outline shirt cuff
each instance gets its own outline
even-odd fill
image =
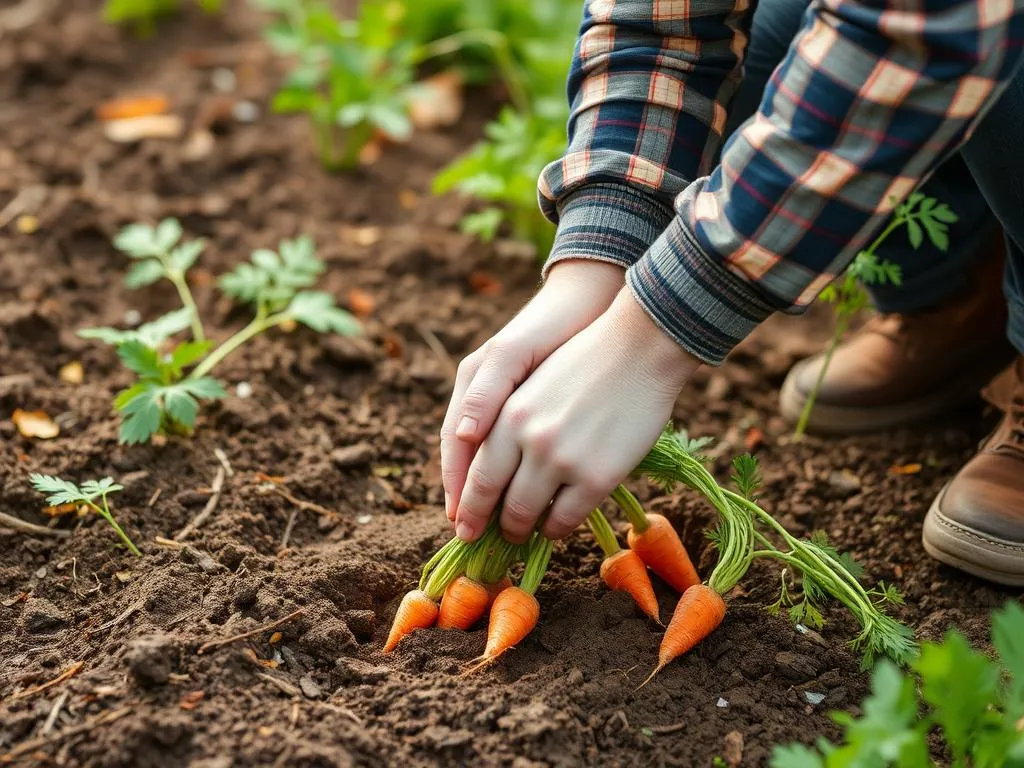
[[[676,218],[642,258],[627,271],[626,281],[635,298],[659,327],[688,352],[710,365],[719,365],[737,344],[773,313],[774,309],[750,284],[724,267],[721,263],[704,252],[680,218]]]
[[[566,259],[586,259],[608,262],[627,268],[636,263],[661,234],[674,216],[672,209],[651,196],[626,185],[610,184],[592,184],[584,187],[567,196],[558,206],[558,229],[552,250],[543,268],[542,276],[546,277],[553,264]]]

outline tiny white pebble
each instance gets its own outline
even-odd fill
[[[314,395],[315,391],[315,387],[311,384],[307,384],[303,390],[304,395],[308,397]]]
[[[221,67],[214,70],[211,77],[213,87],[218,91],[224,93],[229,93],[235,90],[237,83],[237,79],[234,72],[230,69]]]
[[[795,625],[796,630],[802,634],[806,634],[808,628],[803,625],[799,623]]]
[[[142,317],[141,313],[137,310],[133,309],[128,309],[124,315],[124,324],[130,327],[138,326],[141,323]]]
[[[39,568],[39,569],[35,571],[35,577],[40,579],[45,578],[47,574],[47,570],[46,566],[44,566]]]
[[[726,708],[729,706],[729,702],[725,699],[720,696],[715,705],[719,708]]]
[[[372,521],[372,515],[365,514],[357,517],[355,521],[359,524],[366,524]]]
[[[259,118],[260,112],[259,107],[251,101],[242,100],[235,103],[232,110],[233,117],[239,122],[244,123],[254,123]]]
[[[243,381],[238,383],[236,386],[236,394],[239,398],[246,399],[252,396],[253,392],[253,386],[248,382]]]
[[[818,705],[822,703],[825,698],[825,694],[821,693],[813,692],[809,691],[805,691],[804,695],[807,701],[812,705]]]

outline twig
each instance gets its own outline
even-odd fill
[[[655,734],[664,735],[674,733],[684,729],[688,726],[688,721],[681,721],[672,725],[649,726],[648,725],[647,730]]]
[[[457,371],[457,367],[453,359],[435,333],[424,324],[417,324],[416,329],[427,345],[439,360],[446,370],[449,381],[454,381]]]
[[[159,536],[154,537],[154,542],[160,546],[170,549],[179,550],[186,548],[188,545],[182,542]]]
[[[233,477],[235,473],[231,465],[225,452],[221,448],[217,447],[213,450],[215,457],[216,457],[224,469],[227,477],[229,479]]]
[[[272,675],[266,673],[258,672],[256,676],[270,683],[287,695],[292,696],[299,696],[301,692],[299,689],[286,681]]]
[[[299,701],[293,701],[290,717],[290,728],[293,729],[295,728],[298,722],[300,712]]]
[[[158,487],[153,493],[148,502],[146,506],[151,508],[156,502],[162,493],[162,487]]]
[[[50,528],[33,524],[16,517],[0,512],[0,525],[29,534],[66,538],[71,536],[71,531],[54,528]]]
[[[249,631],[223,639],[211,641],[204,644],[197,650],[197,654],[201,655],[209,650],[249,638],[262,633],[276,628],[288,622],[293,620],[304,613],[304,609],[300,608],[282,618],[270,623]]]
[[[24,755],[32,753],[52,743],[56,743],[73,736],[91,731],[98,726],[116,721],[134,711],[130,706],[121,709],[107,711],[84,723],[64,729],[51,737],[41,737],[23,743],[0,757],[0,763],[10,763]]]
[[[331,517],[336,519],[341,517],[339,513],[314,503],[297,498],[281,487],[277,485],[271,485],[268,490],[275,492],[297,507],[305,511],[311,511],[321,515]]]
[[[49,689],[67,680],[79,672],[84,666],[84,661],[79,661],[74,663],[63,672],[55,678],[45,683],[24,690],[14,694],[8,699],[12,701],[31,696]]]
[[[139,600],[131,605],[115,618],[92,630],[88,634],[104,631],[114,627],[126,620],[136,612],[144,604],[144,600]]]
[[[57,697],[45,722],[41,732],[43,736],[47,735],[52,731],[58,717],[66,702],[70,695],[69,691],[64,691]]]
[[[364,726],[363,720],[354,712],[346,706],[342,706],[320,701],[313,701],[314,704],[347,717],[360,727]]]
[[[217,468],[218,469],[211,487],[211,495],[201,512],[192,519],[189,524],[174,536],[174,541],[182,541],[194,533],[213,513],[219,501],[225,482],[226,472],[223,466]]]
[[[286,549],[299,511],[297,508],[293,508],[290,514],[283,533],[280,545],[280,550]]]

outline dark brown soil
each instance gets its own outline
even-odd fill
[[[762,610],[778,584],[773,570],[757,567],[735,597],[724,626],[703,646],[635,693],[655,657],[660,634],[622,597],[600,587],[593,544],[583,535],[560,544],[539,596],[544,614],[534,635],[492,669],[464,680],[457,675],[483,647],[482,633],[419,632],[387,658],[379,651],[387,624],[423,560],[448,535],[441,512],[436,447],[451,366],[424,341],[434,333],[455,361],[496,329],[522,304],[537,280],[536,261],[513,245],[485,246],[456,232],[463,203],[429,196],[431,174],[478,137],[486,110],[469,114],[457,130],[419,136],[356,176],[327,177],[312,158],[303,119],[263,115],[251,125],[222,120],[211,157],[188,163],[178,141],[153,141],[130,147],[108,143],[92,113],[96,103],[126,91],[163,90],[186,120],[211,112],[218,100],[205,60],[218,59],[238,74],[237,96],[264,108],[279,74],[259,40],[259,19],[239,2],[222,19],[186,14],[143,42],[99,23],[96,2],[64,0],[29,28],[0,34],[0,210],[26,190],[41,227],[27,236],[8,223],[0,237],[0,511],[42,523],[40,499],[26,487],[28,472],[58,473],[77,480],[113,474],[128,487],[116,500],[117,516],[146,553],[138,560],[119,548],[103,521],[82,520],[69,538],[33,537],[0,527],[0,752],[37,765],[118,766],[577,765],[708,766],[738,731],[744,742],[742,765],[762,765],[776,742],[835,735],[827,710],[853,707],[867,689],[856,659],[844,647],[853,625],[836,612],[818,645]],[[989,611],[1013,595],[934,564],[921,549],[918,529],[932,497],[971,452],[988,425],[979,404],[935,426],[861,439],[788,443],[775,411],[776,391],[789,365],[821,343],[822,325],[786,318],[764,328],[721,369],[704,374],[678,405],[679,422],[722,441],[721,477],[752,426],[764,431],[765,503],[796,531],[822,529],[866,564],[869,577],[901,584],[908,601],[902,617],[931,639],[955,625],[984,643]],[[217,371],[226,384],[250,383],[252,398],[233,397],[205,412],[194,440],[131,448],[118,446],[110,396],[127,382],[110,350],[74,337],[79,327],[122,323],[129,309],[151,319],[175,304],[164,286],[129,293],[119,285],[127,261],[108,244],[120,225],[177,215],[191,234],[210,239],[197,276],[199,304],[218,338],[245,322],[212,291],[208,280],[257,248],[305,231],[315,236],[331,269],[323,283],[340,298],[357,286],[378,300],[365,341],[318,338],[304,330],[262,338]],[[642,490],[652,508],[668,514],[706,556],[701,532],[711,513],[697,499]],[[162,545],[200,512],[218,468],[217,447],[234,468],[214,514],[183,549]],[[49,442],[22,438],[9,419],[15,408],[42,409],[58,419],[62,434]],[[199,655],[199,646],[289,616],[272,645],[270,630]],[[318,514],[267,491],[260,474],[285,477],[289,495],[331,511]],[[469,276],[480,269],[500,277],[505,291],[497,297],[474,294]],[[61,383],[59,367],[77,359],[85,368],[84,385]],[[360,246],[351,227],[380,226],[380,242]],[[31,691],[79,662],[78,674],[44,691]],[[925,468],[917,475],[892,475],[890,466],[914,462]],[[825,693],[821,706],[807,704],[806,691]],[[280,542],[292,514],[296,516],[287,549]],[[663,612],[671,611],[671,594],[661,589]]]

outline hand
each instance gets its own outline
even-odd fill
[[[541,533],[552,539],[571,533],[643,459],[670,418],[676,396],[701,363],[667,336],[642,309],[627,288],[622,290],[608,311],[550,355],[506,401],[495,424],[474,457],[456,515],[456,533],[462,539],[473,540],[481,534],[504,493],[500,524],[508,540],[524,542],[551,505]]]
[[[543,287],[515,318],[485,344],[463,360],[459,367],[452,396],[442,428],[440,449],[446,513],[450,522],[454,520],[470,464],[481,441],[486,437],[506,400],[519,384],[558,347],[592,322],[606,310],[624,284],[624,270],[616,265],[598,261],[572,260],[557,263],[552,268]]]

